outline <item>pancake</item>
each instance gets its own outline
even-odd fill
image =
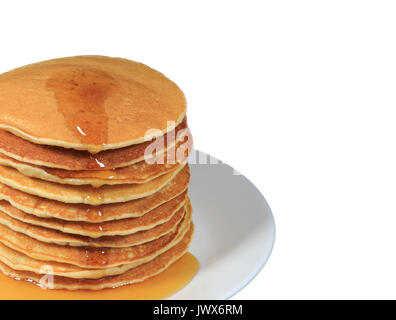
[[[20,221],[37,226],[60,231],[67,233],[85,236],[92,238],[97,238],[105,236],[124,235],[129,235],[141,231],[150,229],[170,220],[175,213],[184,205],[187,194],[187,190],[184,193],[154,209],[140,217],[123,219],[97,223],[93,223],[74,221],[68,221],[52,218],[42,218],[27,214],[20,210],[12,206],[7,201],[0,201],[0,210],[9,216]]]
[[[190,171],[189,166],[185,166],[167,185],[152,195],[147,197],[125,202],[93,206],[82,204],[67,204],[62,202],[41,198],[9,187],[0,183],[0,200],[5,200],[15,207],[25,212],[38,217],[49,218],[55,218],[70,221],[81,221],[95,223],[141,216],[184,192],[187,188],[190,178]]]
[[[179,88],[162,74],[142,64],[124,59],[98,56],[81,56],[51,60],[22,67],[0,75],[0,127],[12,133],[37,144],[51,145],[88,151],[93,154],[103,150],[120,148],[144,142],[146,138],[153,137],[155,133],[147,134],[147,130],[155,128],[164,133],[172,129],[168,126],[168,120],[178,125],[185,116],[186,108],[185,97]]]
[[[15,169],[8,167],[0,166],[0,182],[18,190],[48,199],[55,200],[67,203],[83,203],[93,205],[97,205],[111,203],[123,202],[150,196],[170,182],[185,165],[179,164],[175,169],[144,184],[107,185],[97,188],[88,185],[74,186],[49,182],[38,179],[25,176]]]
[[[95,170],[74,171],[59,169],[47,168],[29,164],[16,160],[5,155],[0,154],[0,165],[11,167],[18,170],[23,175],[43,180],[62,184],[79,185],[85,185],[89,184],[96,188],[106,184],[111,185],[142,183],[146,183],[172,170],[177,168],[180,163],[178,159],[184,162],[188,157],[188,150],[179,145],[176,149],[174,148],[169,149],[165,154],[157,156],[149,161],[144,160],[135,164],[121,168],[109,170]],[[182,153],[184,149],[184,159],[178,158],[177,155]]]
[[[9,132],[0,129],[0,152],[16,160],[23,162],[40,166],[70,170],[103,170],[124,167],[150,158],[150,153],[145,156],[145,151],[154,141],[147,141],[143,143],[118,149],[103,151],[93,155],[86,151],[67,149],[60,147],[51,146],[36,144],[21,138]],[[177,139],[171,139],[168,133],[163,136],[162,144],[158,144],[157,148],[153,152],[151,156],[160,155],[175,145]],[[186,118],[175,129],[175,137],[181,137],[187,128],[187,123]]]
[[[102,236],[99,238],[94,238],[67,233],[27,223],[13,218],[0,210],[0,223],[17,232],[22,233],[30,237],[43,242],[53,243],[66,246],[87,246],[100,248],[101,247],[127,247],[136,245],[151,241],[171,232],[174,232],[178,224],[184,216],[184,205],[182,208],[178,209],[174,215],[167,221],[152,228],[123,236]]]
[[[160,254],[171,248],[188,229],[191,221],[191,207],[179,225],[176,232],[172,232],[152,241],[134,246],[118,248],[102,248],[59,246],[61,245],[47,243],[36,240],[25,235],[14,231],[5,226],[0,224],[0,242],[4,245],[33,259],[45,261],[52,261],[76,266],[80,268],[95,269],[107,269],[126,264],[128,269],[149,261]]]
[[[76,290],[80,289],[89,290],[99,290],[107,288],[113,288],[143,281],[162,272],[173,263],[183,256],[188,249],[188,247],[191,241],[194,229],[192,223],[190,228],[181,240],[171,248],[150,261],[146,263],[131,269],[121,274],[113,276],[109,276],[98,279],[75,279],[54,275],[54,283],[53,289],[61,289]],[[0,261],[0,269],[4,274],[16,279],[20,279],[28,281],[32,281],[39,284],[42,276],[35,272],[16,270],[8,266],[8,265]],[[40,263],[40,267],[44,264]]]

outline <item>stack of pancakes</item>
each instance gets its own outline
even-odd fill
[[[0,75],[0,270],[11,277],[28,280],[57,289],[103,289],[142,281],[163,271],[187,251],[193,232],[190,203],[187,193],[190,176],[187,157],[191,149],[191,142],[185,116],[186,106],[184,95],[176,85],[160,73],[142,64],[123,59],[97,56],[82,56],[47,61],[23,67]]]

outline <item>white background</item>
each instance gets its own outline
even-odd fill
[[[14,1],[0,1],[0,71],[49,58],[85,54],[98,54],[123,57],[143,62],[163,72],[183,88],[188,100],[188,119],[194,135],[196,147],[224,160],[248,177],[263,193],[273,210],[277,226],[277,238],[273,253],[268,263],[256,279],[235,297],[240,299],[315,298],[396,298],[396,199],[395,195],[396,177],[396,118],[396,6],[394,1],[141,1]]]

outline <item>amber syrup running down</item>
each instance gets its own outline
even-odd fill
[[[0,300],[10,299],[15,300],[31,299],[36,300],[147,300],[164,299],[176,293],[188,284],[196,274],[199,268],[199,262],[192,254],[186,253],[185,255],[160,274],[143,282],[112,289],[106,289],[97,291],[81,290],[72,291],[64,290],[45,290],[34,284],[26,281],[12,279],[0,273]]]
[[[66,123],[70,130],[79,138],[82,143],[97,146],[98,150],[89,150],[94,153],[100,151],[101,147],[108,142],[108,116],[105,109],[105,101],[112,91],[118,88],[117,82],[110,76],[103,72],[95,70],[76,68],[61,72],[48,79],[46,85],[54,94],[57,101],[59,113],[63,116]]]

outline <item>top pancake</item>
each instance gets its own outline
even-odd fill
[[[168,120],[178,125],[185,116],[186,106],[184,95],[177,86],[163,75],[143,64],[123,59],[98,56],[80,56],[46,61],[22,67],[0,75],[0,127],[14,134],[37,144],[51,145],[97,153],[103,150],[115,149],[141,143],[160,132],[163,134],[174,128],[168,126]],[[146,133],[151,129],[159,129],[155,132]]]

